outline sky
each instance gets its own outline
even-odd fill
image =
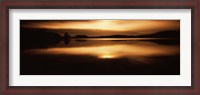
[[[180,30],[180,20],[22,20],[20,21],[21,27],[30,28],[37,28],[35,29],[43,28],[51,30],[53,30],[59,34],[61,34],[65,32],[67,32],[72,35],[82,34],[85,35],[103,35],[119,34],[128,35],[139,35],[152,34],[160,31],[175,30]],[[71,31],[73,30],[78,30],[76,31]],[[85,31],[80,31],[82,30],[87,30]]]

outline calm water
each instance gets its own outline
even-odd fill
[[[171,39],[137,38],[87,38],[89,39],[84,38],[80,39],[73,39],[62,41],[56,44],[45,46],[47,47],[32,48],[21,50],[20,61],[20,73],[23,75],[180,75],[180,47],[179,40]]]

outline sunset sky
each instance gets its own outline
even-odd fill
[[[20,25],[21,23],[21,27],[32,28],[43,28],[52,30],[56,30],[53,32],[57,32],[60,34],[64,33],[62,32],[67,32],[71,35],[83,34],[86,35],[96,35],[97,33],[100,34],[104,35],[117,34],[136,35],[140,35],[156,33],[156,32],[168,30],[179,30],[180,28],[180,21],[178,20],[21,20]],[[63,31],[65,29],[76,30],[80,30],[78,31]],[[86,31],[79,31],[81,30],[88,30]],[[93,30],[94,31],[89,31],[89,30]]]

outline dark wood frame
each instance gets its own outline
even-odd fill
[[[49,0],[47,3],[47,0],[5,0],[1,2],[1,21],[0,28],[1,32],[0,38],[1,36],[1,53],[0,72],[1,70],[0,79],[0,94],[5,95],[12,95],[16,94],[18,95],[27,94],[25,95],[34,94],[50,94],[54,95],[61,94],[70,94],[68,95],[77,94],[82,94],[86,95],[91,94],[91,95],[96,94],[120,94],[125,95],[123,94],[140,95],[172,95],[170,94],[177,95],[200,95],[199,76],[200,78],[199,57],[199,43],[200,21],[199,17],[200,11],[199,13],[200,6],[199,8],[200,0]],[[12,87],[8,85],[9,79],[8,75],[9,57],[9,19],[8,17],[9,13],[9,9],[191,9],[192,11],[192,87],[178,87],[180,86],[172,87],[161,87],[157,86],[153,87],[154,86],[142,87],[132,87],[108,86],[110,87],[102,86],[98,86],[86,87],[82,86],[76,87],[71,86],[61,87]],[[10,47],[13,48],[15,47]]]

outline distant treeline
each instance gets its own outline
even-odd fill
[[[162,32],[153,33],[155,34],[141,35],[136,36],[132,35],[114,35],[100,36],[94,36],[80,35],[73,36],[73,37],[68,34],[67,31],[64,35],[64,38],[180,38],[180,31],[160,31]]]

